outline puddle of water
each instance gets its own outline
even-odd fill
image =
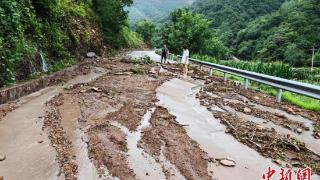
[[[312,131],[306,131],[299,135],[287,129],[277,125],[270,121],[266,123],[264,123],[266,120],[245,114],[244,113],[235,111],[234,109],[230,107],[226,107],[227,110],[232,113],[235,114],[241,118],[246,121],[251,121],[260,125],[266,128],[274,128],[278,133],[286,135],[288,134],[292,137],[293,137],[305,143],[308,148],[313,152],[319,155],[320,155],[320,141],[312,137]]]
[[[137,131],[131,132],[128,129],[117,122],[112,122],[112,125],[117,127],[121,129],[127,136],[128,152],[129,157],[128,158],[129,164],[130,166],[134,171],[138,178],[143,179],[148,179],[152,180],[157,179],[165,179],[165,176],[163,172],[162,173],[162,168],[160,164],[156,162],[156,160],[151,156],[143,151],[143,149],[139,148],[138,147],[138,142],[140,141],[141,137],[141,131],[146,128],[150,125],[149,121],[151,117],[155,110],[155,108],[153,108],[147,112],[144,116],[140,126],[137,129]]]
[[[272,163],[270,159],[265,158],[260,155],[254,150],[242,144],[232,137],[232,136],[225,133],[225,126],[215,119],[209,111],[199,103],[195,96],[199,89],[193,88],[199,85],[176,79],[167,82],[157,89],[157,96],[160,101],[158,104],[168,109],[170,113],[176,116],[178,123],[190,125],[186,129],[190,137],[198,142],[203,150],[207,152],[210,157],[221,158],[229,157],[235,160],[237,163],[236,167],[232,168],[228,168],[221,166],[215,166],[207,171],[214,171],[214,177],[220,179],[234,179],[234,178],[247,180],[248,179],[261,179],[263,173],[268,167],[270,165],[274,168],[279,170],[279,168],[276,164]]]

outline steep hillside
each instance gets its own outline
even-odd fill
[[[127,14],[123,7],[131,4],[132,0],[61,0],[57,1],[47,0],[1,0],[0,6],[0,87],[17,82],[18,81],[36,77],[44,73],[48,73],[59,70],[74,63],[79,57],[90,51],[94,51],[98,54],[102,53],[104,43],[114,47],[119,47],[127,44],[136,46],[136,42],[140,42],[139,36],[132,32],[126,27],[127,19]]]
[[[319,48],[320,42],[320,4],[318,0],[307,0],[303,1],[297,0],[293,0],[284,3],[280,10],[276,12],[259,18],[252,22],[243,30],[239,32],[234,43],[236,46],[237,51],[236,52],[239,57],[246,59],[257,59],[269,61],[279,60],[283,60],[296,66],[310,66],[311,62],[312,47],[315,46]],[[318,50],[316,60],[320,62],[320,54]]]
[[[285,0],[198,0],[193,3],[192,8],[195,12],[204,14],[207,18],[213,20],[213,24],[212,27],[217,28],[217,34],[219,35],[226,45],[231,46],[232,44],[232,40],[235,36],[238,31],[246,27],[247,23],[248,23],[258,17],[272,12],[278,9]]]
[[[182,7],[190,5],[195,1],[193,0],[134,0],[134,4],[130,7],[126,9],[129,11],[129,18],[131,23],[133,23],[139,20],[144,19],[149,19],[153,21],[159,22],[160,21],[168,16],[170,12],[176,8]]]

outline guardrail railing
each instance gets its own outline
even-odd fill
[[[212,63],[190,58],[190,62],[197,64],[201,67],[199,68],[205,67],[209,69],[209,75],[212,76],[213,72],[213,70],[217,70],[224,73],[224,80],[227,81],[227,74],[231,74],[240,77],[244,78],[244,89],[248,89],[250,80],[274,87],[278,89],[276,98],[277,102],[281,103],[282,91],[284,90],[303,95],[317,99],[320,99],[320,86],[300,82],[286,79],[272,76],[253,72],[234,68],[217,64]]]

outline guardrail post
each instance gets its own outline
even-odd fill
[[[244,81],[244,89],[247,90],[249,86],[249,79],[245,78]]]
[[[277,93],[276,100],[278,103],[281,103],[282,95],[282,89],[278,89]]]
[[[227,81],[227,73],[224,72],[224,81]]]
[[[209,75],[212,76],[213,74],[213,69],[211,67],[210,70]]]

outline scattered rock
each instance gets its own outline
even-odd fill
[[[303,131],[301,128],[298,128],[296,129],[297,133],[301,134]]]
[[[295,112],[292,108],[288,108],[287,112],[293,114],[295,114]]]
[[[40,144],[44,142],[45,141],[41,140],[37,142]]]
[[[254,99],[258,100],[261,99],[257,96],[255,96]]]
[[[257,125],[257,130],[260,131],[264,130],[265,128],[262,126],[261,125]]]
[[[245,108],[242,110],[246,113],[251,113],[253,111],[251,109],[246,107],[247,108]]]
[[[229,158],[223,158],[225,159],[220,159],[218,160],[221,165],[228,167],[234,167],[236,164],[237,163],[233,160]]]
[[[149,173],[146,173],[146,176],[149,176]]]
[[[117,72],[119,73],[115,73],[114,75],[119,75],[117,76],[126,75],[132,75],[134,73],[132,72]]]
[[[0,155],[0,161],[4,161],[6,158],[6,156],[4,155]]]
[[[85,93],[87,91],[85,90],[81,90],[80,93]]]
[[[91,87],[91,90],[97,92],[102,92],[102,90],[96,87]]]
[[[4,180],[4,177],[2,176],[0,176],[0,180]]]
[[[86,55],[87,58],[96,58],[98,56],[93,52],[88,52]]]

